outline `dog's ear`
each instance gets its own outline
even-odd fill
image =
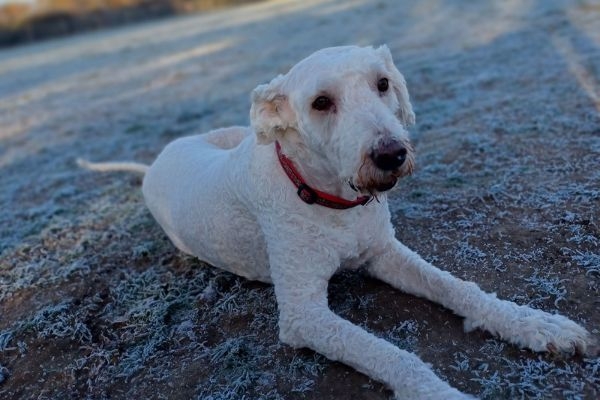
[[[250,113],[251,125],[256,133],[259,144],[268,144],[273,142],[279,137],[285,135],[287,131],[296,129],[296,121],[295,114],[290,106],[288,97],[283,93],[282,86],[284,75],[280,75],[267,84],[260,85],[253,90],[251,97],[252,103]]]
[[[399,72],[394,63],[390,50],[385,44],[376,49],[383,59],[390,75],[388,79],[390,79],[393,89],[399,101],[399,107],[397,111],[397,115],[404,125],[407,126],[415,124],[415,117],[410,100],[404,76]]]

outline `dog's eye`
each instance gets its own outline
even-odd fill
[[[333,102],[332,101],[329,97],[323,96],[319,96],[314,100],[312,104],[312,108],[319,111],[325,111],[329,110],[333,106]]]
[[[377,84],[378,91],[383,93],[387,91],[389,87],[389,83],[387,78],[380,78]]]

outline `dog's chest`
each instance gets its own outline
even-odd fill
[[[362,212],[358,212],[353,214],[345,213],[335,213],[331,215],[327,219],[323,221],[323,228],[327,232],[325,236],[326,241],[337,254],[340,260],[341,268],[346,269],[355,269],[360,267],[369,261],[377,252],[377,244],[382,242],[381,238],[386,232],[386,222],[378,213]]]

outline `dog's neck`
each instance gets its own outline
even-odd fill
[[[293,162],[294,166],[303,179],[306,184],[313,188],[323,192],[349,200],[355,199],[359,194],[351,188],[346,180],[340,178],[336,172],[324,157],[320,157],[317,153],[308,150],[296,143],[291,143],[282,139],[280,142],[283,154]]]

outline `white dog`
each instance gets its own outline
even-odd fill
[[[152,214],[178,248],[215,266],[250,279],[273,283],[279,310],[279,338],[293,347],[308,347],[389,385],[398,399],[470,399],[437,377],[416,355],[400,349],[334,314],[328,307],[327,292],[328,281],[339,268],[355,269],[364,265],[369,273],[398,289],[439,303],[465,318],[465,330],[485,329],[516,345],[539,351],[591,353],[594,341],[586,330],[565,317],[517,305],[481,291],[475,283],[465,282],[429,264],[394,238],[386,194],[401,177],[411,173],[415,160],[406,129],[415,119],[403,75],[396,69],[387,46],[362,48],[350,46],[322,49],[252,93],[251,128],[233,127],[179,139],[168,145],[150,167],[134,163],[79,163],[94,170],[130,170],[144,172],[143,195]]]

